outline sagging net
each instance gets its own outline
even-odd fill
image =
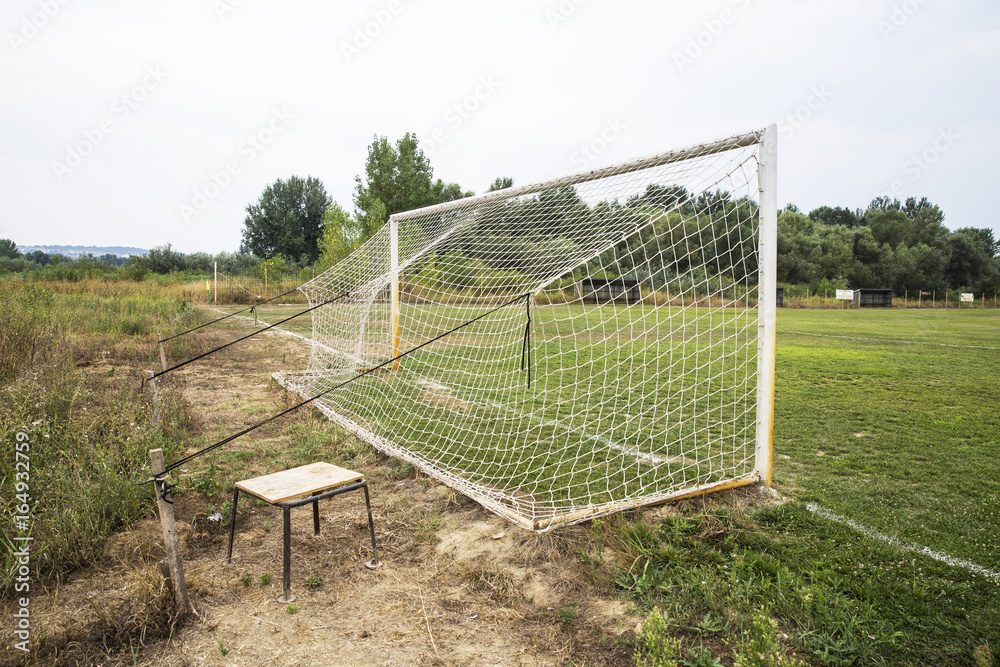
[[[754,480],[757,375],[758,169],[761,131],[538,185],[518,187],[395,216],[355,253],[302,287],[311,305],[337,299],[313,312],[312,350],[308,371],[275,375],[304,398],[314,396],[381,364],[385,365],[319,398],[318,407],[331,419],[390,455],[401,457],[500,514],[532,530],[541,530],[741,480]]]

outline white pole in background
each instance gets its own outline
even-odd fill
[[[400,331],[399,327],[400,313],[399,272],[398,239],[398,223],[394,216],[389,219],[390,233],[390,249],[391,293],[390,299],[391,307],[391,327],[393,342],[393,357],[399,357],[400,339]],[[399,364],[398,358],[393,364],[393,371],[398,370]]]
[[[757,418],[755,471],[761,483],[772,486],[775,373],[776,319],[776,296],[777,178],[777,124],[772,124],[764,129],[761,146],[758,170],[758,180],[760,192],[758,332],[758,363]]]

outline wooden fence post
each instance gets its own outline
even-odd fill
[[[190,606],[176,532],[172,501],[169,496],[169,478],[165,465],[162,449],[154,449],[149,452],[152,470],[154,477],[154,490],[157,500],[168,563],[171,577],[176,607],[178,615],[184,615],[189,611]]]
[[[161,365],[161,370],[164,371],[167,369],[167,365],[166,361],[164,348],[163,343],[163,338],[162,334],[158,334],[158,347],[159,357]]]
[[[147,387],[150,394],[151,408],[152,412],[151,421],[154,428],[159,426],[160,417],[159,404],[159,400],[157,391],[155,375],[153,371],[146,371],[145,374]]]

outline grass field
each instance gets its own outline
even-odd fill
[[[777,455],[776,482],[797,498],[812,501],[881,532],[1000,571],[1000,387],[1000,315],[993,311],[834,311],[799,311],[781,311],[778,322],[775,448]]]
[[[781,490],[892,536],[1000,571],[1000,480],[995,463],[1000,455],[1000,414],[996,378],[1000,376],[1000,314],[986,310],[894,310],[780,310],[778,321],[775,444],[775,482]],[[390,387],[385,379],[369,381],[382,386],[368,395],[367,419],[400,420],[383,428],[425,441],[436,432],[431,422],[461,419],[460,430],[471,435],[486,420],[508,421],[511,428],[527,428],[533,442],[548,442],[558,433],[580,435],[559,445],[576,456],[609,450],[598,443],[652,440],[668,443],[691,438],[680,419],[669,429],[661,424],[635,425],[637,416],[652,409],[668,416],[683,405],[685,411],[698,411],[700,399],[684,398],[685,380],[677,373],[711,338],[730,342],[751,323],[753,311],[730,311],[700,324],[700,338],[670,339],[675,324],[668,309],[556,306],[537,309],[533,346],[536,383],[528,400],[525,386],[479,385],[471,372],[484,363],[483,345],[444,345],[416,353],[406,366],[414,377],[443,381],[440,368],[451,362],[457,373],[448,383],[456,401],[426,405],[426,387],[416,382]],[[635,356],[617,392],[641,399],[636,405],[607,407],[599,403],[596,418],[571,409],[580,378],[595,377],[599,386],[612,370],[605,341],[593,349],[568,349],[566,340],[575,332],[603,332],[624,327],[635,343],[624,351]],[[438,332],[430,322],[461,320],[458,313],[415,314],[403,350]],[[512,323],[503,342],[512,349],[497,359],[520,364],[519,327]],[[413,411],[395,417],[380,408],[388,400],[421,406],[424,418],[415,422]],[[735,381],[735,371],[714,358],[700,371],[706,376]],[[302,309],[277,307],[259,312],[269,324]],[[312,334],[308,314],[282,326],[303,336]],[[676,392],[677,405],[651,405],[648,398],[657,392]],[[513,417],[494,408],[501,401],[520,406]],[[705,409],[733,412],[734,399]],[[673,385],[656,384],[658,378],[671,371]],[[648,453],[670,457],[677,453],[666,448]],[[506,468],[511,462],[501,456],[496,465]],[[742,367],[742,383],[754,369]],[[667,476],[681,465],[662,469]],[[429,448],[448,447],[435,440]],[[693,459],[695,446],[684,449]],[[534,424],[521,418],[534,414]]]
[[[978,310],[894,310],[884,311],[828,310],[780,310],[778,316],[774,487],[791,502],[746,513],[718,510],[696,517],[670,517],[655,525],[613,522],[612,540],[628,555],[629,567],[615,571],[615,585],[640,605],[662,609],[664,631],[681,641],[680,664],[710,664],[711,656],[747,657],[755,650],[771,651],[773,659],[759,664],[780,664],[784,645],[811,664],[993,665],[990,655],[1000,653],[1000,475],[996,464],[1000,454],[1000,313]],[[309,335],[308,319],[295,320],[297,333]],[[926,549],[960,564],[948,564],[921,552]],[[629,320],[643,319],[642,310],[629,309]],[[539,336],[549,325],[540,313]],[[580,555],[600,563],[600,553]],[[725,638],[744,637],[742,645]]]
[[[631,599],[639,610],[659,609],[635,643],[637,654],[692,665],[743,664],[892,665],[992,665],[1000,650],[1000,600],[998,435],[1000,312],[971,310],[788,310],[778,312],[775,486],[786,502],[743,505],[751,496],[720,494],[718,503],[695,500],[664,508],[661,515],[626,513],[589,523],[577,556],[602,590]],[[228,433],[195,433],[186,405],[170,403],[160,428],[149,427],[147,399],[134,381],[137,370],[155,365],[155,333],[179,331],[197,322],[197,314],[179,296],[148,285],[3,282],[0,297],[8,316],[0,321],[3,456],[11,461],[15,432],[26,428],[32,443],[32,491],[43,492],[34,513],[37,574],[46,582],[103,559],[110,536],[151,511],[148,493],[133,483],[144,478],[148,448],[164,446],[171,460],[187,448],[207,445]],[[267,467],[295,465],[318,456],[339,461],[337,448],[366,449],[330,424],[307,426],[294,423],[296,446],[284,452],[262,442],[244,442],[245,449],[207,457],[189,473],[202,489],[216,488],[220,504],[248,455]],[[169,343],[172,360],[182,360],[249,331],[247,321],[234,318],[214,332]],[[563,309],[536,313],[535,360],[577,313]],[[605,309],[588,317],[628,323],[651,337],[667,322],[645,318],[642,309]],[[10,535],[13,497],[9,471],[2,475],[4,535]],[[261,317],[271,323],[302,308],[262,308]],[[11,550],[3,545],[4,595],[10,595]],[[555,393],[561,383],[557,369],[534,379]],[[303,336],[312,334],[307,315],[284,326]],[[640,387],[653,379],[630,368],[626,381]],[[247,406],[246,423],[265,417],[262,406]],[[719,333],[740,328],[736,318],[719,324]],[[612,436],[620,429],[611,419],[605,429]],[[656,637],[677,639],[676,651]],[[520,345],[514,325],[509,345]],[[578,541],[581,528],[565,533]]]
[[[752,311],[737,309],[690,309],[643,306],[612,308],[563,305],[532,308],[531,336],[526,342],[524,301],[504,308],[405,357],[398,372],[372,374],[337,390],[331,388],[352,377],[358,367],[372,366],[393,356],[388,331],[365,333],[376,342],[358,346],[350,337],[320,336],[318,340],[339,351],[328,356],[333,369],[328,377],[306,376],[298,389],[307,397],[333,389],[323,400],[366,430],[399,445],[441,474],[458,476],[479,487],[473,494],[501,500],[527,519],[538,520],[604,505],[632,502],[753,474],[756,323]],[[406,304],[403,309],[401,351],[409,350],[468,321],[489,308]],[[347,321],[356,306],[346,306],[340,313]],[[337,322],[328,328],[336,334],[347,325]]]

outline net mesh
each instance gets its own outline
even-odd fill
[[[686,149],[547,183],[505,190],[395,216],[356,252],[301,288],[312,305],[342,297],[313,312],[312,352],[306,372],[276,374],[287,387],[309,398],[399,355],[403,357],[318,399],[318,407],[330,418],[387,453],[402,458],[521,525],[538,531],[741,480],[754,480],[757,379],[758,168],[760,131],[698,148]]]

